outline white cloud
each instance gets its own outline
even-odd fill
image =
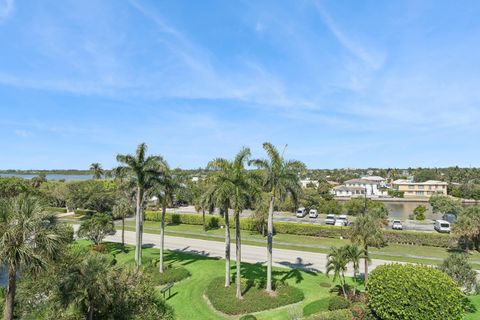
[[[26,138],[31,136],[31,132],[30,132],[26,130],[15,130],[14,132],[16,136],[23,138]]]
[[[15,6],[14,0],[0,0],[0,23],[5,20],[14,12]]]

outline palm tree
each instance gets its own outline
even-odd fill
[[[164,273],[163,255],[164,257],[164,243],[165,223],[165,219],[166,209],[168,202],[173,203],[175,191],[181,186],[176,176],[173,175],[166,162],[165,161],[163,172],[160,181],[158,182],[158,186],[157,193],[158,201],[161,202],[162,209],[161,222],[160,236],[161,238],[160,245],[159,268],[159,272]]]
[[[72,240],[69,232],[70,228],[62,224],[58,224],[55,216],[44,212],[44,209],[38,200],[29,196],[19,196],[19,197],[2,200],[0,204],[0,265],[6,265],[8,281],[5,296],[4,319],[9,320],[13,319],[17,274],[21,269],[28,268],[34,271],[44,267],[49,262],[51,258],[55,257],[69,240]]]
[[[146,157],[147,146],[144,142],[137,146],[136,155],[129,154],[125,155],[118,154],[116,158],[118,162],[124,164],[124,166],[120,166],[115,170],[118,177],[127,176],[130,178],[136,189],[136,238],[135,261],[138,268],[141,264],[142,252],[143,224],[143,211],[144,199],[146,191],[153,187],[155,183],[159,181],[163,170],[167,166],[162,156],[154,155]]]
[[[122,247],[124,247],[125,243],[125,218],[132,214],[133,209],[132,204],[125,200],[120,200],[118,203],[113,206],[112,213],[114,219],[121,219],[122,223]]]
[[[357,217],[354,224],[350,230],[351,236],[350,238],[352,242],[357,243],[363,246],[364,254],[365,285],[367,284],[368,278],[368,271],[369,257],[368,250],[369,246],[378,247],[384,244],[383,231],[383,212],[378,212],[382,209],[376,208],[369,208],[364,214]]]
[[[217,200],[225,209],[226,225],[228,220],[228,208],[233,209],[235,217],[236,245],[236,297],[242,300],[241,285],[241,243],[240,220],[240,214],[250,202],[251,199],[257,192],[256,184],[251,174],[245,168],[251,151],[247,148],[242,148],[233,161],[229,161],[221,158],[216,159],[209,163],[208,167],[216,171],[213,177],[212,185],[216,186],[214,193]],[[228,202],[229,206],[225,206]]]
[[[272,261],[273,239],[273,214],[276,198],[283,200],[288,194],[296,200],[301,191],[301,187],[299,181],[298,173],[305,168],[304,164],[298,161],[286,160],[271,143],[265,142],[263,147],[268,156],[268,160],[257,159],[250,162],[263,171],[264,179],[264,187],[270,194],[270,199],[268,215],[267,228],[267,286],[266,288],[267,292],[272,292]]]
[[[361,259],[365,259],[369,260],[369,258],[364,249],[360,249],[357,245],[355,245],[350,244],[345,246],[345,251],[348,262],[352,263],[354,272],[353,277],[355,284],[355,285],[353,293],[354,297],[356,295],[357,281],[357,276],[359,273],[359,269],[360,261]]]
[[[93,178],[96,179],[101,179],[101,178],[104,173],[104,171],[100,163],[92,163],[90,166],[90,171],[94,172],[93,173]]]
[[[345,247],[332,247],[327,257],[326,274],[329,275],[332,271],[334,274],[333,279],[335,282],[338,278],[340,280],[340,284],[344,297],[347,298],[345,287],[346,283],[345,278],[345,272],[347,271],[347,267],[348,261],[346,249]]]

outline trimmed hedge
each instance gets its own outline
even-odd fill
[[[330,311],[326,312],[322,312],[311,316],[306,319],[310,320],[352,320],[353,316],[352,312],[348,309],[342,309],[340,310]]]
[[[83,209],[75,209],[74,212],[75,215],[78,216],[85,216],[83,215],[91,216],[97,212],[95,210]]]
[[[440,247],[451,247],[455,242],[453,238],[446,234],[433,233],[409,231],[402,231],[384,230],[384,237],[388,244],[403,244]],[[348,239],[350,229],[332,226],[313,224],[307,224],[291,222],[274,222],[275,233],[309,236],[331,238],[343,238]],[[167,212],[165,218],[167,224],[180,224],[203,225],[202,214],[177,214]],[[219,216],[206,215],[205,220],[208,228],[214,229],[224,225],[224,219]],[[242,230],[255,231],[255,223],[250,218],[240,218],[240,226]],[[161,212],[155,211],[145,211],[145,219],[149,221],[160,221]],[[233,227],[233,219],[231,225]]]
[[[223,277],[213,279],[207,287],[206,291],[206,295],[213,307],[217,310],[229,315],[237,315],[251,313],[280,307],[298,302],[304,300],[304,294],[300,289],[286,284],[277,284],[276,289],[276,296],[270,296],[263,287],[253,286],[247,289],[241,301],[236,298],[236,285],[232,284],[229,288],[225,288]],[[248,286],[247,281],[242,282],[243,291]]]
[[[331,298],[328,303],[328,310],[331,311],[344,309],[348,309],[351,305],[351,302],[348,300],[340,296],[335,296]]]
[[[47,207],[46,206],[45,211],[49,212],[60,213],[67,213],[67,208],[59,207]]]
[[[453,279],[438,269],[426,266],[407,264],[390,264],[379,266],[369,275],[368,288],[367,286],[369,306],[378,317],[385,320],[394,320],[398,319],[411,320],[419,319],[430,320],[442,319],[457,320],[462,319],[464,312],[464,296]]]

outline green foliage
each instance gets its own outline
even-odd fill
[[[225,289],[223,277],[212,279],[206,290],[206,295],[214,308],[229,315],[235,315],[254,312],[276,308],[304,300],[303,292],[299,289],[285,284],[278,284],[275,291],[276,295],[272,296],[266,292],[263,287],[253,286],[247,281],[242,281],[242,287],[245,292],[241,301],[236,298],[236,290],[234,286]]]
[[[391,264],[379,266],[370,274],[368,285],[368,297],[369,305],[377,316],[384,320],[397,319],[412,320],[423,319],[427,320],[442,319],[462,319],[464,311],[463,296],[462,292],[458,289],[456,283],[447,275],[441,271],[432,267],[417,265],[411,265]]]
[[[323,205],[325,201],[319,192],[315,189],[309,188],[305,188],[307,189],[304,189],[302,194],[300,198],[300,206],[306,208],[307,212],[311,209],[315,209],[319,210]]]
[[[376,211],[384,218],[388,217],[388,210],[383,202],[371,200],[371,199],[360,197],[356,197],[348,200],[344,205],[345,210],[348,215],[356,215],[361,214],[367,212],[364,210],[371,211]]]
[[[388,195],[395,198],[404,198],[404,193],[405,192],[392,189],[389,189],[388,191]]]
[[[316,300],[304,306],[303,311],[304,318],[305,317],[310,316],[310,315],[325,311],[328,311],[328,306],[331,300],[327,298],[323,298],[325,299]]]
[[[323,312],[314,315],[307,318],[309,320],[352,320],[353,316],[350,310],[346,309],[340,309],[342,310],[338,310]]]
[[[45,207],[45,211],[55,213],[65,213],[67,212],[67,208],[57,207]]]
[[[15,177],[0,177],[0,198],[8,198],[15,197],[21,194],[34,194],[34,188],[30,185],[29,181],[21,178]]]
[[[108,213],[112,212],[112,208],[115,203],[117,185],[115,181],[111,180],[89,180],[85,181],[75,181],[66,183],[67,191],[66,201],[67,207],[76,209],[79,208],[94,210],[100,212]]]
[[[444,214],[449,213],[453,214],[457,216],[462,212],[462,208],[460,200],[456,200],[446,196],[440,195],[432,195],[429,200],[430,204],[431,204],[433,213],[439,213]]]
[[[439,267],[439,269],[448,274],[451,278],[455,280],[459,287],[466,293],[470,293],[476,288],[477,284],[477,274],[476,272],[469,263],[469,258],[468,254],[462,253],[452,253],[447,257]]]
[[[82,221],[78,231],[78,236],[81,238],[86,238],[94,242],[95,245],[98,245],[108,234],[115,233],[115,227],[113,221],[112,216],[102,213],[97,213],[90,217],[89,219]]]
[[[339,215],[341,214],[343,210],[343,206],[342,205],[339,201],[333,199],[331,200],[324,201],[320,208],[319,208],[321,213],[328,214],[332,214]]]
[[[425,214],[427,211],[427,207],[423,205],[419,205],[414,209],[413,213],[415,220],[425,220]]]
[[[182,280],[191,276],[190,272],[186,268],[179,266],[166,266],[164,272],[160,274],[158,267],[151,265],[152,266],[145,267],[144,270],[150,277],[152,284],[157,286],[166,284],[172,282],[177,282]]]
[[[249,315],[245,315],[239,318],[241,319],[238,320],[257,320],[257,319],[254,315],[248,314]]]
[[[476,205],[474,206],[470,206],[461,212],[456,221],[452,226],[452,230],[455,237],[458,238],[461,246],[468,250],[469,249],[474,248],[478,250],[480,249],[480,206]]]
[[[349,300],[339,296],[335,296],[331,298],[328,303],[328,310],[331,311],[343,309],[347,309],[351,306],[351,302]]]
[[[97,213],[95,210],[81,209],[75,209],[74,212],[75,215],[78,216],[85,216],[90,217]]]

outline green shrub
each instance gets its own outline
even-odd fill
[[[350,310],[346,309],[340,309],[342,310],[338,310],[323,312],[319,313],[309,317],[308,320],[352,320],[353,316]]]
[[[160,273],[158,267],[152,265],[145,268],[144,271],[150,276],[152,283],[156,286],[163,285],[172,282],[177,282],[182,280],[191,276],[190,272],[185,268],[180,266],[166,266],[166,267],[163,273]]]
[[[456,320],[462,319],[464,308],[463,300],[464,296],[455,283],[450,277],[441,271],[432,267],[417,265],[411,265],[391,264],[377,267],[370,275],[367,289],[368,295],[369,306],[379,318],[386,320],[395,319],[413,320],[420,319],[428,320],[439,319],[445,319]]]
[[[91,216],[95,214],[96,212],[95,210],[83,209],[75,209],[74,212],[75,215],[78,216]]]
[[[67,208],[57,207],[47,207],[46,206],[45,211],[49,212],[60,213],[67,213]]]
[[[351,306],[351,302],[348,300],[340,296],[335,296],[331,298],[330,299],[328,303],[328,310],[331,311],[350,308],[349,307]]]
[[[365,320],[366,314],[367,314],[367,310],[368,308],[366,304],[360,303],[354,303],[350,308],[351,313],[352,311],[353,319],[358,320]]]
[[[310,303],[306,305],[303,309],[303,314],[305,317],[314,314],[324,311],[328,311],[328,305],[330,301],[330,299],[329,298],[325,298],[323,299],[317,300]]]
[[[257,320],[257,318],[253,315],[247,314],[249,315],[245,315],[243,316],[238,320]]]
[[[243,281],[242,284],[244,294],[242,300],[236,299],[236,286],[232,284],[229,288],[225,288],[223,277],[213,279],[207,287],[206,291],[206,295],[213,307],[217,310],[229,315],[236,315],[256,312],[264,310],[276,308],[304,300],[304,294],[300,289],[286,284],[277,284],[276,289],[276,297],[272,296],[265,291],[264,287],[251,285],[251,281]]]

